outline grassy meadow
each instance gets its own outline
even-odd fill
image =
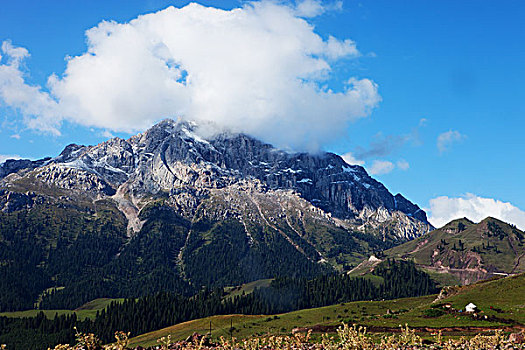
[[[525,323],[525,274],[487,281],[454,289],[450,296],[436,302],[437,295],[392,300],[351,302],[319,308],[308,309],[275,315],[231,315],[215,316],[186,322],[135,337],[130,339],[130,346],[154,346],[159,338],[170,335],[172,340],[182,340],[194,333],[208,334],[211,325],[211,339],[233,336],[238,339],[269,335],[290,335],[293,328],[304,327],[317,329],[321,332],[333,331],[342,323],[363,325],[374,331],[388,332],[406,324],[410,327],[443,328],[454,328],[453,334],[458,334],[457,328],[464,328],[464,334],[478,333],[480,329],[504,328],[511,326],[519,327]],[[436,317],[428,317],[428,311],[441,304],[449,303],[457,310],[462,310],[470,302],[475,303],[481,311],[480,315],[495,316],[496,320],[475,319],[470,315],[463,312],[446,313]],[[472,332],[466,327],[476,327]]]
[[[76,314],[78,319],[82,320],[87,319],[91,319],[95,318],[97,311],[100,311],[106,308],[111,302],[116,301],[123,301],[124,299],[99,298],[85,304],[74,310],[28,310],[22,311],[6,312],[0,313],[0,316],[11,317],[33,317],[42,312],[46,315],[47,318],[54,318],[57,314],[58,316],[65,315],[69,315]]]

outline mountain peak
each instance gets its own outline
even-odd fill
[[[480,225],[482,223],[486,223],[490,222],[495,223],[506,225],[510,225],[510,224],[504,221],[494,217],[489,216],[484,219],[480,221]]]
[[[328,215],[347,221],[349,225],[363,231],[381,231],[383,235],[391,235],[390,230],[399,239],[410,239],[427,232],[433,228],[428,222],[424,211],[400,194],[393,196],[384,185],[369,176],[363,167],[356,165],[349,165],[339,156],[332,153],[311,154],[305,153],[291,153],[281,150],[248,135],[222,132],[206,138],[201,131],[212,125],[183,120],[164,119],[143,133],[134,136],[126,140],[114,138],[95,146],[68,145],[61,154],[52,160],[53,168],[44,171],[45,175],[38,175],[57,186],[73,191],[77,184],[83,183],[84,192],[98,197],[113,193],[130,192],[138,196],[154,196],[165,193],[176,198],[182,192],[200,192],[199,196],[208,197],[213,189],[225,189],[235,184],[247,182],[270,191],[291,191]],[[386,228],[391,221],[394,228]],[[75,169],[74,173],[67,169]]]
[[[68,145],[64,148],[64,149],[60,154],[60,155],[53,159],[56,161],[62,162],[66,162],[75,157],[76,156],[78,152],[85,148],[86,146],[73,143]]]
[[[458,227],[464,228],[465,227],[469,227],[477,224],[465,217],[463,218],[455,219],[451,221],[444,225],[441,229],[458,229]]]
[[[175,119],[167,118],[162,120],[155,124],[146,131],[147,132],[158,129],[162,129],[166,131],[171,131],[180,130],[183,128],[185,128],[192,131],[196,128],[197,124],[195,121],[190,121],[182,119]]]

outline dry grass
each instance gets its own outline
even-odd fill
[[[181,341],[173,343],[170,336],[160,338],[157,345],[148,349],[170,350],[174,349],[183,350],[254,350],[258,349],[265,350],[275,349],[298,350],[383,350],[398,349],[402,350],[409,349],[444,349],[448,350],[459,349],[478,350],[501,349],[525,349],[524,333],[505,335],[500,331],[496,331],[491,335],[477,335],[469,339],[465,338],[444,340],[440,333],[434,335],[433,339],[424,341],[415,331],[407,326],[401,327],[401,332],[393,335],[384,335],[379,339],[373,337],[368,334],[366,327],[351,326],[344,324],[337,329],[337,335],[332,336],[324,334],[319,342],[312,342],[310,338],[311,332],[305,333],[300,333],[290,336],[278,336],[256,337],[240,341],[234,338],[229,340],[222,338],[217,344],[209,345],[206,337],[194,337],[192,342]],[[102,346],[99,339],[93,334],[77,333],[77,345],[58,345],[49,350],[123,350],[128,349],[128,334],[121,332],[115,332],[116,343]],[[1,345],[0,349],[7,349],[5,345]]]

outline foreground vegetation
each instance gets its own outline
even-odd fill
[[[338,349],[373,350],[410,349],[470,349],[474,350],[493,349],[525,349],[525,342],[523,333],[515,333],[508,336],[499,331],[495,331],[493,335],[483,335],[479,334],[469,339],[463,337],[459,339],[449,339],[445,340],[440,331],[430,339],[424,339],[407,326],[401,327],[399,334],[384,335],[379,338],[371,336],[367,333],[366,327],[351,326],[344,324],[338,328],[336,337],[325,333],[316,341],[311,341],[311,331],[305,334],[297,333],[292,336],[276,336],[256,337],[239,341],[233,337],[229,340],[223,337],[216,343],[210,343],[209,338],[196,334],[185,341],[177,342],[172,342],[170,336],[157,339],[158,346],[148,348],[167,350],[173,349],[188,350],[222,349],[227,350],[283,349],[334,350]],[[71,346],[68,344],[55,346],[52,350],[122,350],[129,349],[128,333],[120,332],[115,333],[115,343],[103,347],[100,340],[93,334],[76,333],[76,344]],[[3,345],[1,349],[7,349]]]

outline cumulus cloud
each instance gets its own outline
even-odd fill
[[[525,229],[525,212],[514,206],[510,203],[490,198],[485,198],[477,196],[473,194],[467,194],[461,197],[451,197],[443,196],[432,199],[429,202],[430,208],[427,210],[430,212],[429,221],[436,227],[441,227],[452,220],[465,217],[475,222],[478,222],[489,216],[514,224],[521,229]]]
[[[387,174],[391,172],[397,168],[398,169],[404,171],[408,170],[410,167],[409,163],[405,160],[400,160],[395,163],[385,160],[375,160],[369,168],[367,168],[369,173],[372,175],[382,175]]]
[[[358,160],[360,159],[355,158],[352,152],[348,152],[342,155],[341,154],[342,159],[348,164],[353,165],[360,165],[362,166],[366,163],[362,160]]]
[[[327,11],[336,10],[341,10],[343,5],[342,1],[335,1],[330,4],[324,4],[319,0],[304,0],[300,1],[297,1],[296,8],[295,8],[297,16],[308,18],[311,17],[315,17],[320,15]]]
[[[107,130],[103,130],[103,131],[99,133],[100,136],[110,139],[110,138],[114,138],[115,137],[111,132]]]
[[[372,164],[372,165],[368,170],[371,175],[380,175],[389,173],[395,169],[395,165],[392,162],[383,160],[375,160]]]
[[[452,144],[459,142],[465,139],[466,135],[461,134],[459,131],[453,130],[451,130],[440,134],[437,139],[437,147],[440,153],[441,154],[447,151],[451,148]]]
[[[305,17],[314,17],[318,16],[324,12],[324,8],[320,1],[312,0],[305,0],[298,2],[296,6],[296,13],[298,16]]]
[[[348,152],[340,156],[347,164],[365,166],[367,171],[372,175],[380,175],[387,174],[391,172],[396,169],[403,171],[409,170],[410,166],[409,162],[403,159],[399,160],[395,163],[391,161],[385,160],[374,160],[369,167],[364,165],[367,163],[365,161],[355,157],[352,152]]]
[[[8,41],[3,41],[1,48],[0,62],[6,62],[0,65],[0,101],[2,101],[7,105],[20,111],[24,116],[26,124],[31,128],[55,134],[60,133],[58,128],[62,119],[59,111],[59,107],[56,101],[52,98],[38,86],[33,86],[26,84],[21,66],[23,60],[29,56],[28,52],[25,48],[15,47]]]
[[[347,77],[345,87],[339,90],[331,89],[327,82],[334,62],[359,56],[355,43],[348,39],[340,40],[330,35],[326,40],[317,34],[307,18],[327,11],[320,1],[307,0],[298,3],[295,7],[272,1],[251,2],[229,11],[193,4],[180,8],[170,7],[155,13],[146,14],[126,23],[104,21],[86,32],[88,49],[83,55],[69,58],[65,73],[49,77],[46,92],[40,87],[27,85],[19,63],[28,55],[27,49],[9,47],[3,51],[7,58],[0,68],[0,96],[6,104],[21,111],[30,128],[58,133],[63,120],[115,132],[138,132],[167,117],[211,121],[225,129],[248,133],[283,148],[316,151],[324,144],[342,135],[348,123],[368,115],[380,101],[377,86],[372,80]]]
[[[29,56],[29,53],[26,48],[16,47],[12,45],[11,41],[7,40],[2,43],[1,49],[3,54],[7,55],[7,63],[12,66],[18,67],[23,60]]]

